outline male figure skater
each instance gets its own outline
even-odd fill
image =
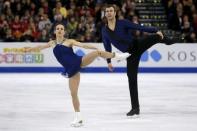
[[[107,5],[105,9],[105,16],[107,20],[107,24],[103,26],[102,31],[102,38],[104,46],[106,51],[110,52],[112,51],[111,47],[111,43],[113,45],[122,52],[128,52],[132,55],[131,56],[127,58],[127,73],[129,85],[130,95],[132,108],[131,109],[127,114],[127,116],[132,116],[141,114],[140,113],[140,109],[138,97],[138,89],[137,76],[140,58],[143,53],[144,52],[152,46],[156,44],[157,43],[164,43],[168,45],[172,45],[175,41],[172,39],[170,39],[163,35],[162,32],[158,31],[156,28],[152,27],[146,27],[136,24],[124,19],[122,20],[117,20],[116,17],[116,6],[114,5]],[[138,39],[137,39],[133,37],[131,31],[134,30],[139,30],[145,32],[154,33],[150,35],[146,37]],[[107,59],[109,71],[113,71],[113,67],[111,63],[111,59]]]

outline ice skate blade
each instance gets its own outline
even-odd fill
[[[80,122],[76,123],[71,123],[71,126],[74,127],[79,127],[83,126],[83,124],[81,120]]]
[[[78,128],[83,126],[83,124],[71,124],[71,128],[72,127]]]
[[[140,115],[135,115],[137,114],[131,116],[127,116],[127,118],[131,119],[135,119],[140,118]]]

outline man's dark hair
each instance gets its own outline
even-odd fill
[[[118,10],[117,6],[114,4],[107,4],[104,9],[105,12],[106,10],[106,8],[110,8],[110,7],[114,8],[114,12],[117,12]]]

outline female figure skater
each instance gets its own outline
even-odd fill
[[[59,23],[55,26],[55,32],[56,39],[54,40],[49,41],[47,44],[34,47],[24,47],[25,52],[28,52],[34,50],[42,50],[51,47],[53,47],[53,52],[58,62],[64,67],[65,71],[63,74],[69,78],[69,86],[72,98],[72,101],[75,112],[75,116],[74,120],[71,124],[71,126],[78,127],[82,125],[83,123],[82,118],[80,112],[80,104],[78,96],[78,90],[80,79],[80,74],[79,72],[81,68],[85,67],[94,61],[96,57],[110,58],[114,58],[117,60],[121,60],[125,59],[131,55],[128,53],[120,53],[122,54],[115,53],[111,53],[103,51],[98,50],[96,47],[89,45],[83,44],[73,39],[67,39],[64,37],[65,33],[65,28],[63,24]],[[83,56],[77,56],[73,51],[73,46],[76,46],[88,49],[92,49],[96,50],[88,54],[82,57]]]

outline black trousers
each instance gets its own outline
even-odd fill
[[[135,109],[135,108],[139,108],[138,90],[138,85],[137,78],[139,63],[141,55],[148,49],[152,46],[161,41],[161,37],[159,35],[155,34],[153,35],[147,36],[143,38],[138,39],[134,39],[132,44],[133,46],[129,48],[128,52],[132,55],[131,56],[127,58],[127,73],[129,85],[130,95],[132,108]]]

